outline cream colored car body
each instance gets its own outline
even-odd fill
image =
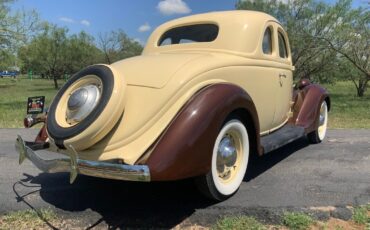
[[[288,118],[292,91],[292,66],[290,50],[287,35],[276,19],[266,14],[252,11],[228,11],[202,14],[187,17],[171,21],[162,25],[155,30],[149,38],[142,55],[117,62],[111,65],[115,70],[124,77],[127,84],[125,95],[126,102],[123,116],[114,129],[101,141],[90,148],[79,152],[79,158],[90,160],[101,160],[120,159],[127,164],[135,164],[142,155],[146,153],[182,107],[197,91],[208,85],[221,82],[228,82],[242,87],[251,97],[256,107],[259,119],[261,135],[267,134],[285,124]],[[187,25],[200,24],[215,24],[219,26],[218,37],[212,42],[205,42],[180,44],[161,46],[157,45],[161,35],[171,28]],[[268,26],[273,30],[272,55],[265,55],[262,50],[262,41],[264,32]],[[282,33],[287,44],[288,58],[279,58],[277,31]],[[76,138],[81,138],[77,136],[66,141],[66,146]],[[93,122],[93,126],[104,126],[103,122],[99,123]]]

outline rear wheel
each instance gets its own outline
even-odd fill
[[[212,199],[220,201],[226,199],[234,194],[238,189],[244,177],[246,171],[249,158],[249,142],[247,130],[241,121],[237,119],[232,119],[225,123],[225,124],[220,131],[215,141],[212,158],[211,169],[207,174],[196,179],[198,187],[203,194]]]
[[[313,143],[320,143],[325,138],[327,129],[328,113],[328,109],[326,101],[324,100],[321,105],[320,110],[319,117],[318,115],[319,123],[318,128],[314,131],[308,134],[307,136],[310,142]]]

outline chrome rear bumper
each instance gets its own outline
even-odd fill
[[[150,174],[149,167],[145,165],[129,165],[109,163],[106,162],[92,161],[78,159],[77,153],[71,154],[69,159],[67,158],[62,158],[49,160],[43,159],[34,151],[26,145],[19,134],[15,144],[16,149],[19,154],[19,164],[23,164],[22,163],[26,157],[38,168],[42,171],[50,173],[61,172],[70,172],[70,183],[73,183],[79,173],[80,174],[96,177],[112,179],[132,181],[150,181]]]

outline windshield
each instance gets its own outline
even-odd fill
[[[176,44],[192,43],[201,42],[212,42],[217,38],[219,29],[217,25],[211,24],[198,24],[196,25],[192,25],[184,26],[173,28],[169,30],[163,34],[158,42],[158,46],[162,46]]]

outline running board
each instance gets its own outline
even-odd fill
[[[261,137],[261,145],[264,149],[264,153],[267,153],[279,148],[304,136],[305,135],[305,131],[303,127],[297,126],[290,124],[286,124],[286,125],[279,129],[279,130],[275,131],[268,135]]]

